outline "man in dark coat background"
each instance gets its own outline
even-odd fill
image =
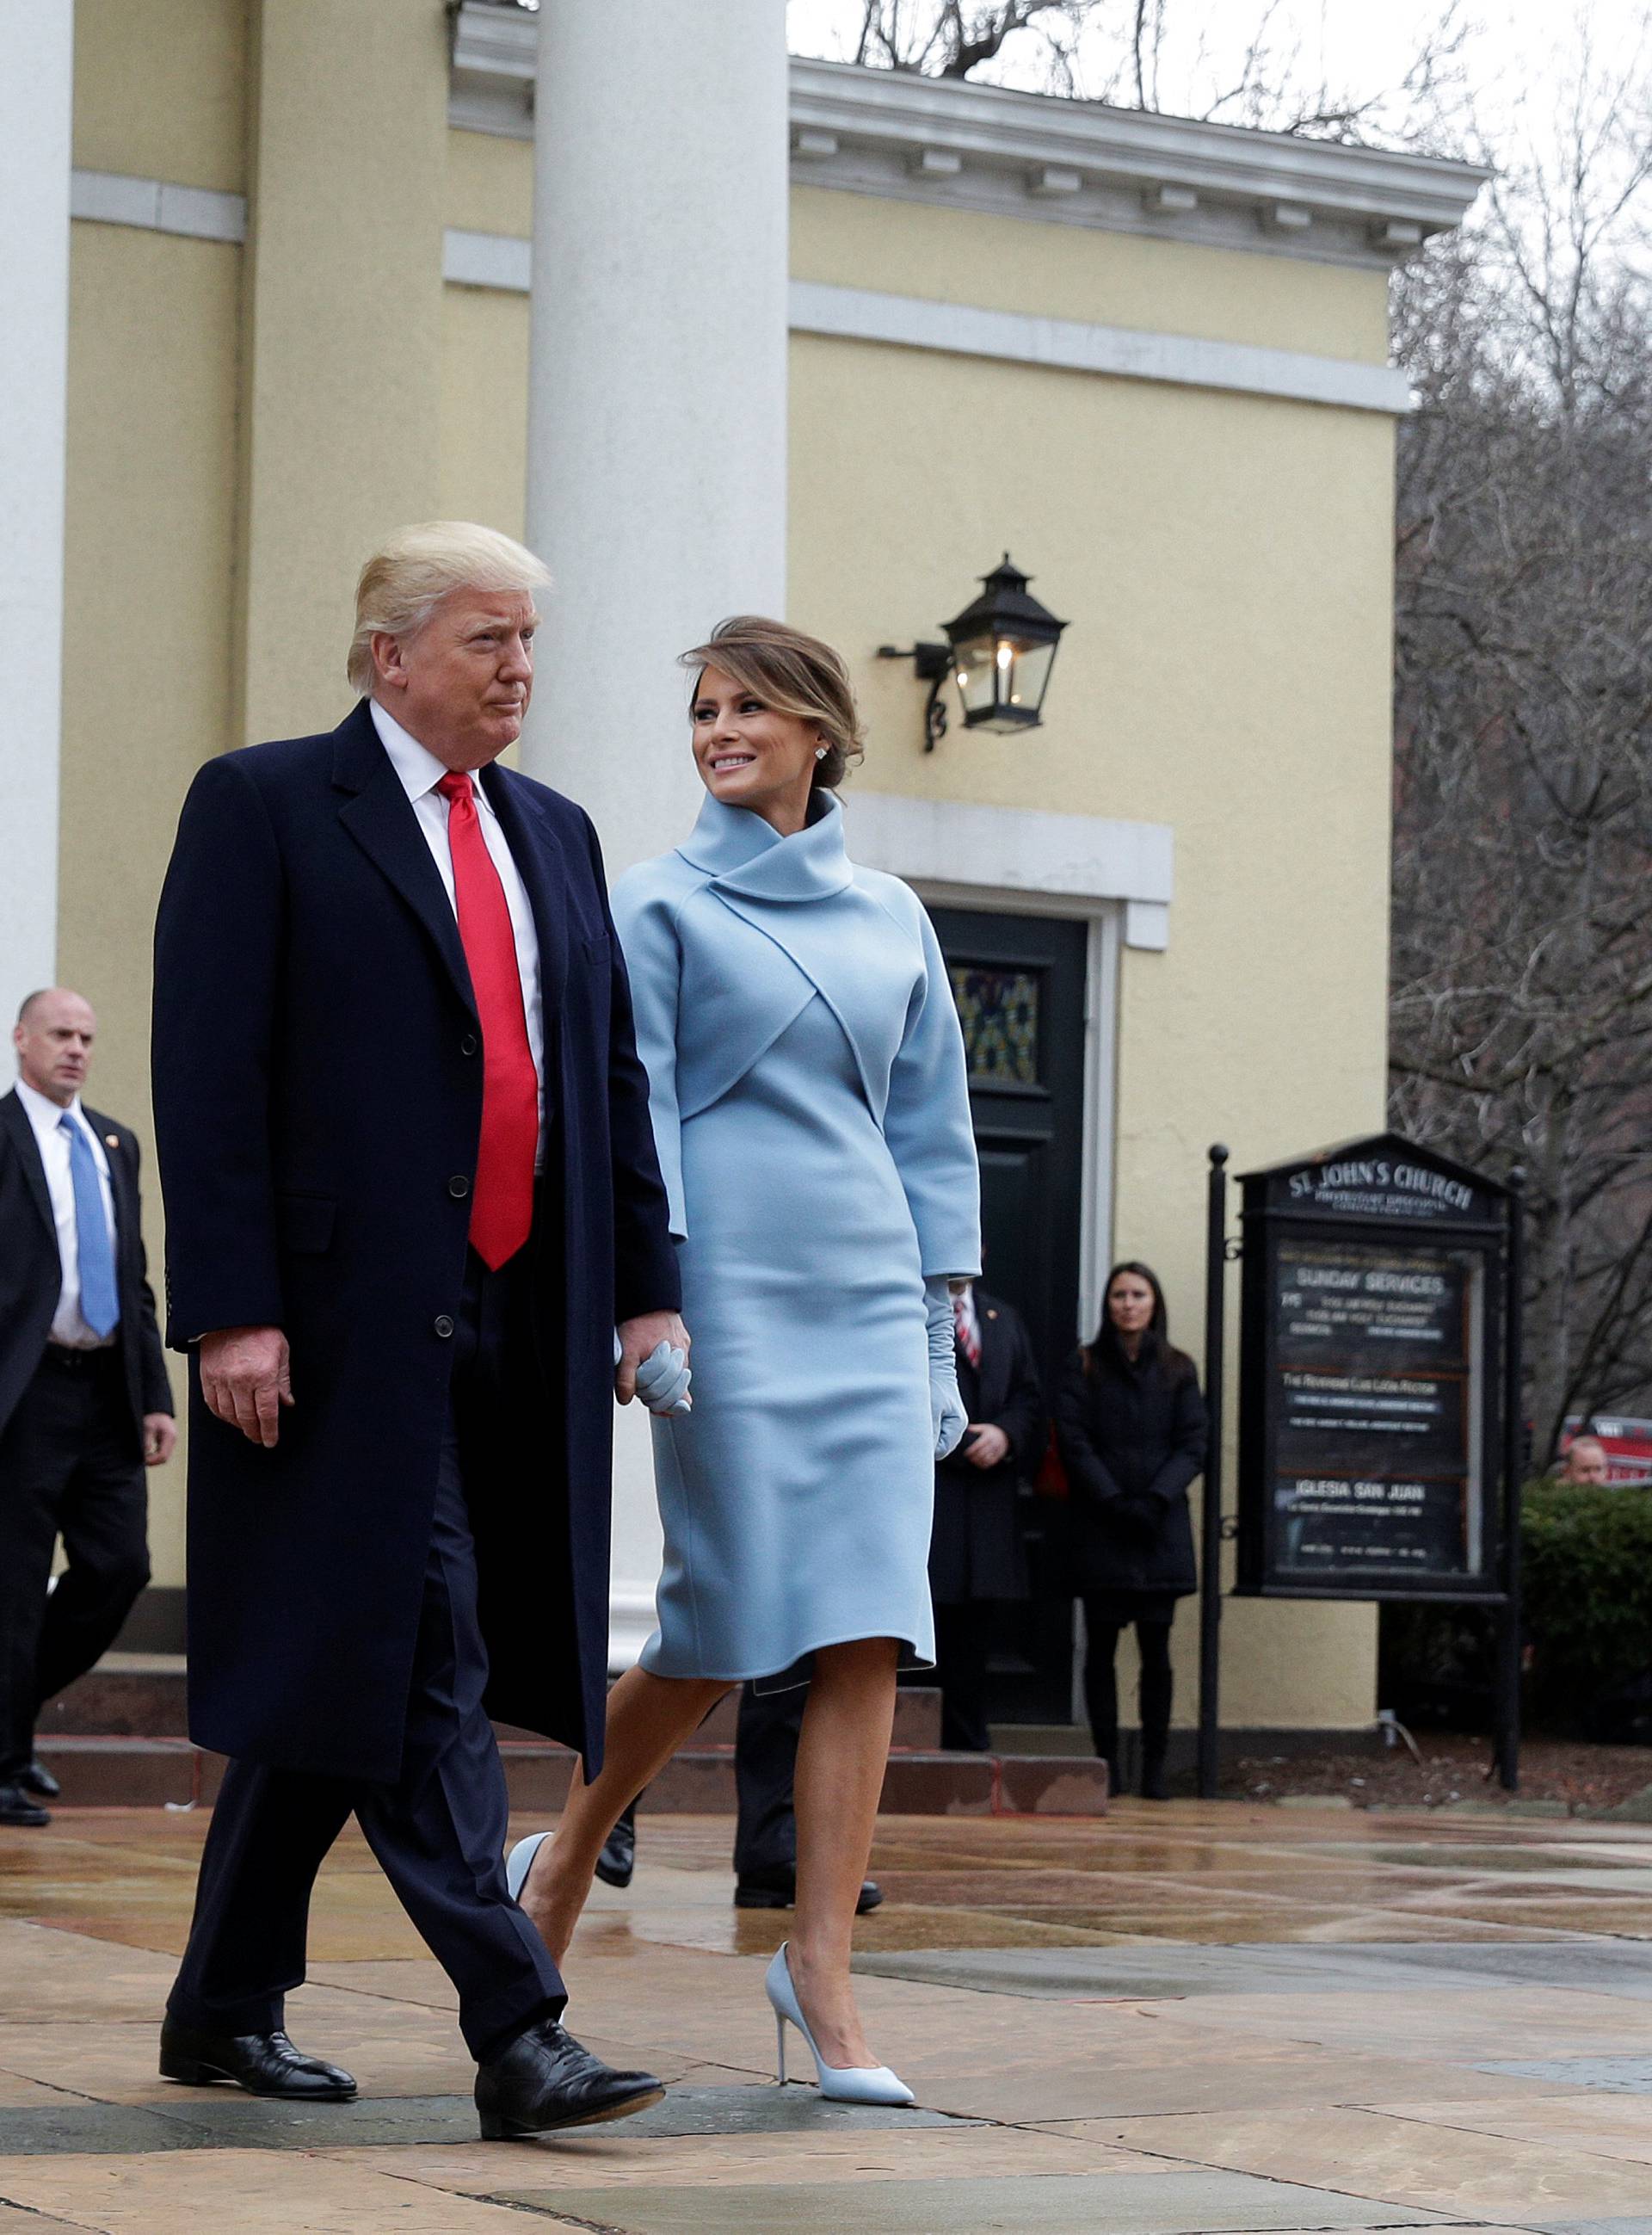
[[[33,1753],[39,1706],[95,1664],[114,1641],[148,1576],[145,1467],[165,1464],[176,1444],[173,1403],[141,1241],[138,1145],[129,1129],[82,1103],[97,1025],[92,1007],[78,993],[64,987],[39,990],[23,1001],[12,1038],[18,1061],[17,1086],[0,1099],[0,1824],[43,1826],[58,1784]],[[54,1548],[62,1536],[66,1569],[49,1596]]]
[[[1019,1314],[1006,1302],[974,1287],[954,1300],[958,1387],[971,1426],[954,1453],[936,1466],[934,1514],[929,1564],[936,1628],[937,1672],[942,1694],[941,1746],[952,1751],[986,1752],[991,1748],[986,1700],[987,1668],[998,1606],[1029,1595],[1019,1510],[1020,1485],[1031,1480],[1039,1463],[1046,1437],[1046,1414],[1029,1334]]]
[[[191,2083],[228,2078],[256,2093],[339,2101],[355,2093],[351,2075],[297,2052],[283,2031],[283,1996],[304,1978],[306,1910],[316,1871],[352,1810],[403,1904],[457,1987],[484,2136],[506,2137],[622,2114],[658,2097],[650,2074],[612,2073],[561,2030],[562,1981],[503,1879],[508,1800],[488,1715],[567,1741],[598,1766],[606,1695],[612,1404],[660,1344],[688,1347],[629,1000],[593,829],[580,808],[496,761],[520,733],[531,686],[539,561],[494,530],[440,521],[398,535],[363,570],[349,669],[362,700],[334,732],[231,752],[200,769],[185,805],[156,927],[154,1091],[167,1226],[168,1340],[192,1354],[188,1602],[191,1735],[231,1757],[204,1854],[193,1930],[162,2031],[162,2074]]]

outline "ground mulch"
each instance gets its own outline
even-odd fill
[[[1420,1761],[1401,1743],[1380,1752],[1326,1751],[1295,1753],[1288,1758],[1251,1753],[1223,1767],[1223,1797],[1268,1800],[1339,1795],[1356,1806],[1445,1806],[1468,1802],[1505,1807],[1510,1801],[1562,1804],[1569,1813],[1585,1815],[1612,1807],[1652,1787],[1652,1748],[1602,1746],[1540,1734],[1522,1743],[1518,1794],[1505,1794],[1491,1768],[1491,1742],[1483,1735],[1414,1734]]]

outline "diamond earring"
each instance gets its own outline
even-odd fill
[[[823,745],[816,748],[815,755],[816,761],[823,760],[826,757],[828,749]]]

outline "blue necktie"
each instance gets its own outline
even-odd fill
[[[72,1185],[75,1210],[81,1314],[88,1327],[101,1339],[110,1334],[119,1321],[120,1314],[111,1235],[105,1214],[97,1163],[84,1130],[67,1113],[59,1119],[59,1128],[69,1136]]]

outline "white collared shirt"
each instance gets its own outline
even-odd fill
[[[91,1348],[113,1345],[116,1336],[98,1337],[82,1317],[77,1222],[72,1177],[70,1144],[59,1123],[67,1115],[89,1143],[99,1175],[103,1209],[113,1250],[119,1245],[108,1157],[102,1139],[85,1117],[79,1096],[65,1109],[19,1077],[16,1091],[35,1134],[44,1170],[55,1222],[62,1272],[60,1294],[49,1330],[49,1340],[69,1347]]]
[[[529,900],[495,810],[474,772],[469,780],[483,838],[501,879],[514,934],[529,1047],[539,1083],[541,1127],[536,1167],[543,1159],[545,1101],[544,1025],[539,945]],[[410,801],[456,916],[456,898],[449,831],[449,800],[436,788],[449,770],[376,701],[370,701],[370,715],[377,734]]]

